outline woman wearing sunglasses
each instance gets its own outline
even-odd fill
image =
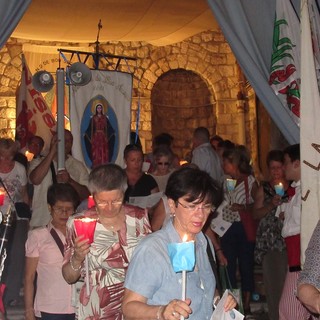
[[[152,173],[151,174],[156,181],[158,185],[160,191],[164,192],[167,184],[167,182],[173,170],[171,166],[173,157],[173,153],[172,152],[168,147],[164,146],[160,146],[154,150],[153,156],[154,158],[154,163],[153,165],[154,169]]]

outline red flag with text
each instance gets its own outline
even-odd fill
[[[32,84],[32,75],[25,61],[24,57],[22,57],[22,70],[21,83],[18,92],[16,114],[16,139],[21,143],[21,149],[25,148],[28,140],[31,136],[36,135],[41,136],[45,142],[44,153],[49,149],[52,134],[56,128],[56,122],[41,93],[36,90],[35,89]]]

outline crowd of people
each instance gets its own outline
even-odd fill
[[[145,155],[140,144],[134,143],[127,145],[123,151],[125,167],[110,163],[95,165],[91,171],[71,154],[73,137],[70,131],[65,130],[65,169],[57,171],[57,134],[53,135],[48,154],[41,154],[45,143],[41,137],[33,136],[28,140],[28,151],[33,153],[33,160],[27,161],[19,151],[19,144],[11,139],[0,138],[0,191],[6,195],[0,209],[4,217],[11,215],[12,225],[8,233],[7,259],[1,281],[7,285],[3,298],[5,306],[14,306],[20,298],[19,292],[23,286],[26,319],[64,320],[81,319],[146,319],[169,320],[184,318],[197,320],[210,319],[217,297],[222,295],[217,265],[225,266],[233,289],[240,288],[240,298],[229,294],[224,306],[226,312],[242,304],[246,319],[255,319],[250,310],[251,295],[255,291],[254,264],[261,264],[270,320],[308,320],[320,313],[319,274],[318,267],[320,224],[316,228],[307,251],[305,268],[301,272],[300,255],[301,176],[300,163],[300,145],[292,145],[283,150],[271,150],[266,157],[268,175],[260,182],[251,165],[251,155],[247,148],[215,135],[211,139],[207,128],[199,127],[194,130],[190,162],[180,166],[178,157],[173,151],[173,137],[165,132],[154,138],[152,152]],[[175,271],[168,248],[171,243],[191,242],[195,245],[195,264],[187,274],[186,296],[181,298],[182,283],[180,272]],[[96,222],[92,239],[76,233],[75,222],[85,217]],[[141,208],[130,203],[130,197],[147,197],[160,192],[159,201],[152,207]],[[217,220],[223,221],[223,234],[215,233]],[[3,223],[0,228],[3,234],[5,227]],[[94,205],[89,205],[89,195]]]

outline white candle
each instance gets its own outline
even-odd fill
[[[182,273],[182,301],[185,301],[186,299],[186,280],[187,282],[186,274],[187,274],[186,270],[183,270]],[[187,235],[184,235],[183,239],[182,240],[183,242],[187,242]],[[180,319],[180,320],[184,320],[184,318],[181,314]]]
[[[186,299],[186,270],[183,270],[182,273],[182,301],[185,301]],[[184,320],[184,318],[181,314],[180,319],[180,320]]]

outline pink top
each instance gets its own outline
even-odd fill
[[[62,275],[62,269],[63,257],[55,241],[49,231],[54,227],[49,223],[48,227],[43,227],[30,231],[28,237],[26,244],[26,257],[35,258],[39,258],[37,269],[37,288],[34,305],[35,313],[36,316],[40,316],[40,311],[49,313],[62,314],[70,314],[75,312],[74,308],[71,306],[72,286],[65,281]],[[63,244],[65,244],[65,237],[59,230],[55,229]]]

